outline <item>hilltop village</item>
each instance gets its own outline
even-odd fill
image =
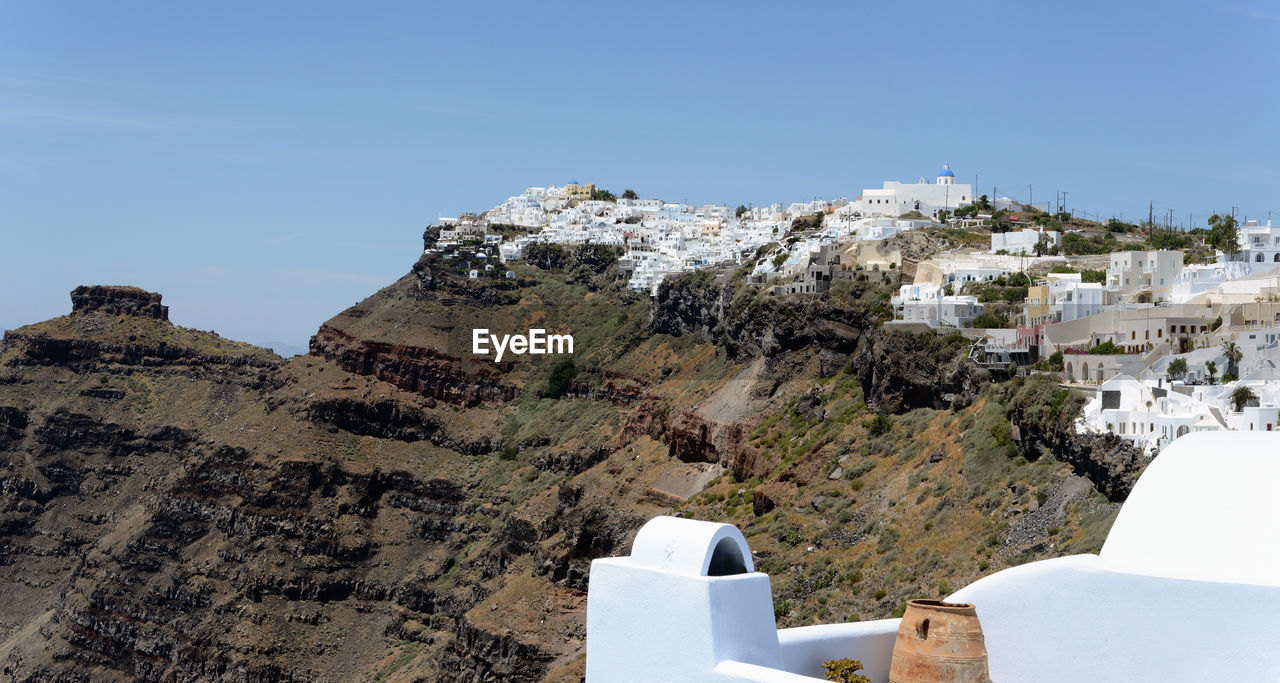
[[[532,245],[598,245],[618,250],[619,273],[631,290],[656,295],[664,279],[692,271],[731,268],[747,271],[746,281],[770,297],[812,296],[879,271],[899,270],[901,288],[886,303],[893,310],[892,328],[964,336],[976,365],[1009,374],[1052,373],[1064,384],[1093,393],[1076,426],[1081,433],[1108,432],[1124,438],[1150,456],[1186,433],[1217,430],[1270,431],[1280,428],[1280,227],[1214,214],[1206,228],[1184,231],[1148,222],[1138,225],[1112,219],[1104,224],[1080,219],[1063,209],[980,195],[945,165],[934,179],[907,183],[888,181],[855,197],[756,207],[675,203],[640,196],[630,189],[618,195],[588,183],[531,187],[483,213],[440,219],[438,238],[427,246],[427,254],[453,262],[471,279],[515,277],[503,264],[523,259]]]

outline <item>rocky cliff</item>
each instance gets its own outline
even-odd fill
[[[469,407],[485,401],[498,402],[513,400],[517,392],[516,388],[502,379],[502,373],[488,360],[453,356],[428,347],[393,344],[354,337],[328,325],[323,325],[311,341],[311,353],[332,361],[347,371],[355,374],[372,376],[406,390],[438,400]]]
[[[989,378],[964,357],[970,343],[958,334],[946,338],[933,334],[921,334],[897,331],[877,330],[870,334],[851,364],[870,407],[883,414],[896,414],[919,408],[948,408],[969,405]]]
[[[708,271],[663,281],[651,305],[649,327],[650,332],[677,336],[695,334],[722,347],[734,358],[748,358],[760,355],[769,356],[802,349],[821,350],[847,355],[855,350],[864,331],[877,321],[876,314],[866,305],[844,305],[834,298],[771,298],[760,295],[740,283],[727,282],[711,277]]]
[[[264,350],[170,324],[155,309],[160,296],[120,295],[86,287],[72,315],[14,330],[0,344],[0,634],[0,666],[10,680],[284,681],[289,680],[580,680],[583,672],[585,593],[592,559],[626,552],[637,527],[656,514],[677,513],[739,524],[772,576],[779,622],[788,625],[892,615],[906,597],[940,592],[1012,563],[1095,547],[1115,508],[1076,473],[1072,449],[1036,416],[1057,394],[1009,395],[966,369],[952,340],[890,336],[875,328],[889,285],[879,273],[807,299],[769,299],[730,276],[678,278],[651,303],[618,288],[607,253],[546,254],[542,264],[512,264],[513,280],[475,283],[436,259],[419,260],[406,276],[319,327],[310,354],[285,361]],[[557,393],[547,389],[563,358],[522,356],[509,362],[476,361],[460,346],[474,325],[516,331],[535,326],[571,330],[576,339],[572,380]],[[1124,492],[1098,477],[1112,499]]]
[[[168,307],[161,305],[162,295],[133,287],[93,285],[76,287],[71,294],[73,314],[100,313],[111,315],[125,315],[145,317],[163,321],[168,321]]]

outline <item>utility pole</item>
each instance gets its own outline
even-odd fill
[[[1148,233],[1148,239],[1150,240],[1152,236],[1153,210],[1153,201],[1149,201],[1149,206]]]

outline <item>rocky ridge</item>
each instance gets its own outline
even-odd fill
[[[583,612],[591,559],[625,552],[636,529],[655,513],[684,514],[741,525],[773,580],[781,625],[889,615],[904,598],[959,583],[1014,562],[1088,547],[1111,508],[1087,487],[1061,488],[1072,473],[1031,417],[1031,404],[1053,403],[1054,393],[1026,393],[1021,413],[983,377],[970,372],[948,340],[887,335],[876,329],[883,281],[864,278],[812,300],[753,298],[730,276],[672,281],[647,308],[609,282],[610,260],[593,252],[512,267],[518,276],[495,304],[435,261],[419,261],[406,277],[320,327],[310,355],[285,361],[257,349],[169,325],[148,308],[102,304],[7,335],[0,352],[8,381],[0,382],[0,584],[13,605],[0,614],[0,664],[13,680],[122,679],[161,680],[579,680],[582,674]],[[546,396],[550,361],[480,362],[441,350],[448,320],[565,326],[579,335],[578,374],[561,399]],[[955,395],[940,404],[917,390],[931,379]],[[1032,517],[1041,490],[1053,512],[1050,525]]]

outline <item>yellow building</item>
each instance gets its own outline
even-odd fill
[[[596,187],[593,183],[581,184],[572,183],[565,186],[566,196],[571,198],[586,199],[590,199],[595,195]]]
[[[1050,308],[1050,289],[1047,285],[1029,286],[1025,305],[1026,325],[1032,327],[1047,322]]]

